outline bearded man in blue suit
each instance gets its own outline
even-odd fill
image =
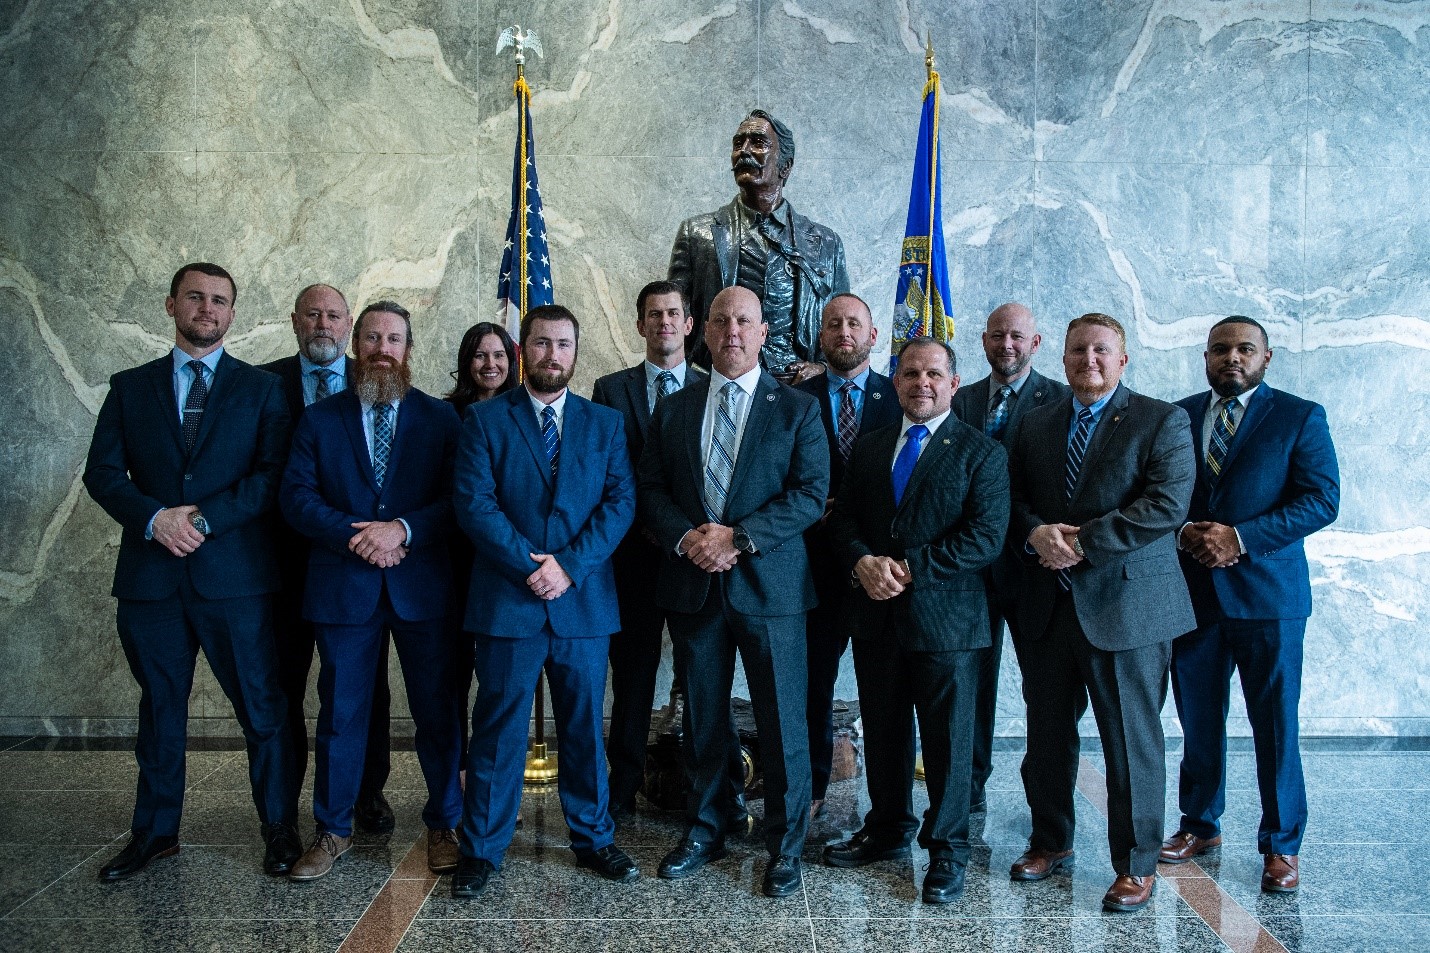
[[[603,737],[603,710],[610,635],[621,628],[611,557],[635,518],[634,483],[621,413],[571,394],[567,388],[577,357],[580,324],[567,308],[551,305],[531,309],[522,320],[520,340],[526,376],[524,386],[468,408],[459,445],[453,498],[458,522],[476,546],[464,627],[473,635],[478,694],[474,703],[460,844],[461,857],[451,887],[454,898],[478,897],[500,864],[514,833],[520,799],[532,696],[542,669],[547,675],[561,756],[558,790],[578,864],[619,883],[637,880],[640,870],[614,843]]]
[[[1181,563],[1196,614],[1197,629],[1173,642],[1172,685],[1185,738],[1179,785],[1180,829],[1160,849],[1163,863],[1182,863],[1221,844],[1219,819],[1225,807],[1226,722],[1232,671],[1239,670],[1253,735],[1262,812],[1256,843],[1263,858],[1262,890],[1275,893],[1293,892],[1299,885],[1299,850],[1308,813],[1299,748],[1298,713],[1305,627],[1312,605],[1304,538],[1334,521],[1339,508],[1339,471],[1323,407],[1262,383],[1273,354],[1265,329],[1251,317],[1231,316],[1212,326],[1204,356],[1210,390],[1180,400],[1198,440],[1196,480],[1189,516],[1178,537]]]

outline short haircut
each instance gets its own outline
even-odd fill
[[[208,276],[222,278],[229,282],[232,292],[232,298],[230,305],[236,305],[237,294],[236,283],[228,271],[218,265],[207,262],[192,262],[181,267],[172,277],[169,292],[169,298],[177,298],[179,286],[184,276],[190,272],[197,272]]]
[[[845,298],[851,299],[859,302],[870,315],[872,320],[872,310],[866,301],[857,294],[851,291],[847,291],[838,293],[830,297],[824,306],[826,308],[832,303],[837,300]],[[821,316],[823,310],[821,308]]]
[[[355,341],[361,336],[364,319],[371,313],[389,313],[394,314],[402,318],[406,327],[407,337],[407,346],[412,348],[414,341],[410,313],[400,305],[393,301],[384,299],[368,305],[362,309],[355,324],[353,336]]]
[[[636,303],[638,319],[643,319],[647,300],[651,297],[678,294],[681,300],[683,310],[689,317],[690,307],[689,297],[682,285],[676,282],[665,280],[658,280],[646,284],[639,292]]]
[[[763,109],[753,109],[746,117],[745,121],[752,119],[762,119],[770,125],[776,137],[779,148],[779,160],[778,167],[786,172],[795,159],[795,142],[792,131],[785,124]]]
[[[529,309],[523,317],[519,328],[519,343],[523,348],[528,339],[533,322],[537,320],[552,321],[566,321],[572,324],[575,335],[575,340],[578,346],[580,330],[579,322],[571,311],[563,306],[555,304],[539,306]]]
[[[908,340],[903,346],[900,352],[900,358],[912,349],[925,348],[934,348],[941,349],[947,357],[950,375],[957,374],[957,363],[955,351],[949,343],[940,339],[926,336],[920,336]]]
[[[311,291],[320,288],[325,288],[334,292],[343,302],[344,308],[348,310],[349,306],[346,298],[340,290],[329,284],[320,282],[311,284],[301,289],[294,298],[293,313],[298,314],[300,310],[302,298]]]
[[[1264,348],[1270,350],[1269,336],[1264,326],[1257,321],[1247,316],[1241,315],[1231,315],[1215,323],[1210,330],[1209,334],[1224,325],[1235,324],[1248,325],[1254,327],[1261,333]]]
[[[1092,312],[1080,316],[1069,323],[1065,333],[1065,338],[1072,333],[1074,329],[1087,326],[1096,326],[1106,328],[1113,331],[1118,338],[1123,352],[1126,353],[1126,335],[1123,327],[1115,318],[1103,313]]]

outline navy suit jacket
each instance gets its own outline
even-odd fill
[[[823,513],[828,487],[828,443],[818,420],[816,400],[761,373],[751,401],[728,493],[724,525],[743,527],[759,551],[753,556],[741,555],[733,569],[720,574],[727,604],[736,612],[753,615],[792,615],[808,611],[816,602],[803,534]],[[660,570],[657,602],[668,610],[686,613],[699,612],[710,594],[711,575],[675,553],[675,547],[688,530],[709,522],[703,505],[704,466],[701,442],[704,411],[711,384],[707,378],[664,399],[654,419],[640,463],[640,518],[667,556]]]
[[[1177,402],[1188,414],[1195,443],[1196,479],[1188,521],[1213,521],[1235,527],[1248,551],[1233,566],[1209,570],[1184,552],[1180,559],[1200,627],[1223,619],[1301,619],[1311,614],[1311,592],[1303,539],[1336,520],[1340,494],[1338,465],[1324,409],[1318,404],[1262,384],[1251,397],[1228,452],[1220,478],[1211,486],[1200,440],[1206,409],[1215,396],[1209,391],[1193,395]]]
[[[346,390],[309,406],[297,425],[279,500],[287,522],[313,542],[309,558],[303,610],[304,617],[319,624],[362,624],[375,612],[384,584],[396,615],[411,622],[444,616],[451,579],[447,544],[452,522],[451,477],[460,421],[451,405],[412,388],[401,401],[383,487],[378,489],[363,426],[361,405],[354,390]],[[395,566],[382,570],[348,550],[354,522],[400,519],[407,521],[412,536],[408,554]]]
[[[83,480],[92,498],[123,527],[111,594],[119,598],[144,601],[160,600],[175,594],[185,573],[201,596],[213,599],[253,596],[277,591],[280,578],[273,560],[272,522],[266,516],[276,497],[289,437],[289,418],[277,378],[224,353],[216,367],[193,452],[186,454],[174,392],[172,354],[114,375],[96,422]],[[160,508],[196,504],[209,523],[211,534],[194,553],[177,558],[158,542],[144,539],[148,523]]]
[[[619,630],[620,624],[611,557],[635,515],[635,486],[620,413],[568,392],[564,405],[558,474],[552,478],[535,412],[524,386],[467,408],[457,456],[454,498],[457,520],[475,546],[465,623],[466,630],[497,637],[537,637],[548,623],[559,638],[602,637]],[[553,554],[574,585],[554,601],[540,599],[525,582],[538,567],[529,554]]]

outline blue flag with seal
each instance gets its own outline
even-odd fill
[[[498,292],[500,312],[499,318],[514,339],[518,339],[521,318],[530,308],[554,303],[547,235],[538,183],[530,109],[531,91],[519,68],[518,76],[513,87],[517,99],[518,133],[513,169],[512,205],[501,265]]]
[[[923,101],[905,234],[901,251],[891,345],[890,372],[894,371],[902,347],[912,338],[927,336],[950,343],[953,339],[954,323],[948,306],[951,298],[947,263],[944,246],[941,210],[942,205],[939,136],[939,75],[933,68],[933,55],[931,44],[926,55],[928,77],[923,93]]]

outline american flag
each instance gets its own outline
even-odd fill
[[[521,318],[529,308],[554,303],[548,242],[538,182],[530,109],[531,89],[520,75],[514,85],[519,123],[513,170],[512,205],[501,264],[498,293],[501,320],[513,338],[518,338]]]

